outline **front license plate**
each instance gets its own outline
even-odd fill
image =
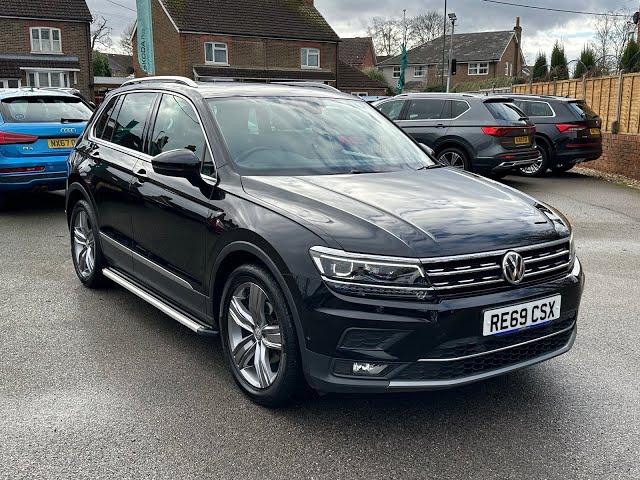
[[[49,139],[48,142],[48,147],[51,148],[71,148],[75,145],[76,139],[70,139],[66,138],[68,139]]]
[[[517,136],[519,137],[515,137],[515,144],[517,145],[528,144],[530,143],[529,138],[528,136]]]
[[[600,129],[598,128],[592,128],[588,130],[591,135],[600,135],[601,133]]]
[[[483,334],[485,336],[502,334],[542,324],[559,318],[561,305],[561,295],[555,296],[530,302],[484,311]]]

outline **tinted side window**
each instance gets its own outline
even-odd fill
[[[517,100],[513,103],[524,112],[528,116],[547,117],[551,117],[555,114],[548,103],[544,102],[526,101]]]
[[[96,138],[105,138],[105,139],[110,141],[113,129],[113,125],[112,123],[111,128],[106,138],[102,135],[105,133],[105,127],[107,126],[109,118],[115,110],[116,112],[115,107],[120,97],[116,97],[111,99],[106,107],[98,119],[94,131]]]
[[[156,95],[155,93],[130,93],[125,96],[117,116],[112,142],[119,145],[141,152],[143,151],[143,134],[146,121]]]
[[[463,101],[453,100],[451,101],[452,105],[452,109],[451,118],[455,118],[461,115],[466,112],[470,108],[468,104]]]
[[[512,121],[517,121],[524,116],[524,113],[512,104],[501,102],[485,102],[485,106],[489,109],[495,119],[501,120]]]
[[[191,104],[181,97],[167,94],[162,96],[149,146],[149,154],[154,156],[166,151],[185,148],[193,151],[203,163],[202,173],[209,175],[213,174],[213,163],[206,147],[206,141],[200,123],[199,118]]]
[[[405,101],[389,101],[379,106],[379,110],[386,115],[389,119],[394,120],[398,119]]]
[[[445,103],[445,100],[431,99],[422,99],[420,100],[412,100],[409,107],[406,119],[408,120],[439,119],[443,118],[442,115]]]

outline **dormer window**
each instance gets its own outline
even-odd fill
[[[227,44],[223,43],[211,42],[206,42],[205,45],[205,63],[212,64],[219,64],[228,65],[228,49]]]
[[[62,53],[61,46],[61,29],[44,27],[30,27],[31,47],[31,53]]]
[[[301,48],[301,68],[320,68],[320,50],[316,48]]]

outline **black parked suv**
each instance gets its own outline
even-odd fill
[[[528,166],[540,160],[540,154],[535,147],[535,128],[532,122],[505,97],[477,95],[471,94],[414,93],[401,95],[372,104],[415,139],[433,149],[439,161],[444,164],[495,177],[502,177],[515,167]]]
[[[466,384],[537,363],[568,351],[573,344],[584,279],[568,220],[553,208],[515,190],[456,169],[441,166],[382,114],[353,96],[322,89],[262,84],[199,84],[184,78],[150,78],[130,81],[108,95],[71,153],[66,203],[73,263],[81,283],[93,289],[108,277],[199,334],[221,336],[224,356],[239,387],[258,403],[270,406],[286,405],[310,387],[321,392],[374,392],[433,389]]]
[[[519,168],[519,173],[528,176],[542,176],[550,169],[556,172],[566,172],[579,163],[598,159],[602,153],[601,119],[584,101],[565,97],[530,95],[510,95],[513,99],[514,104],[528,116],[536,124],[536,143],[541,153],[541,157],[539,161],[533,164]]]

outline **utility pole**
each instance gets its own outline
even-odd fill
[[[441,81],[441,85],[445,86],[444,85],[444,66],[445,60],[446,42],[446,38],[447,16],[447,0],[444,0],[444,4],[443,25],[443,35],[442,58]]]
[[[457,18],[454,12],[447,15],[451,21],[452,27],[450,38],[449,60],[447,82],[446,89],[447,94],[450,92],[450,88],[452,72],[452,66],[453,44],[453,39],[455,26],[455,22]]]

